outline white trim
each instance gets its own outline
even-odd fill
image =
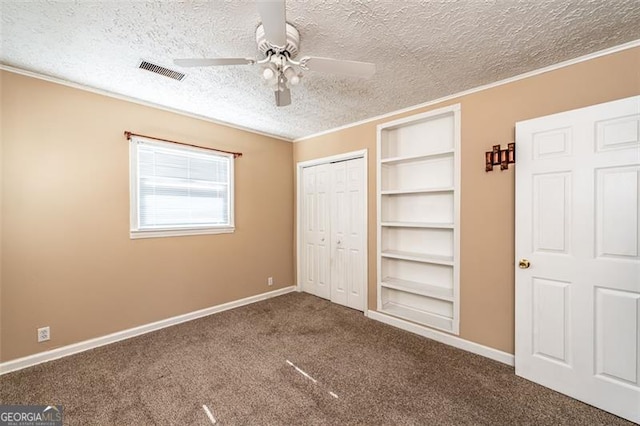
[[[363,194],[364,198],[363,202],[364,204],[366,213],[364,219],[365,237],[366,237],[364,250],[365,254],[364,259],[365,264],[364,269],[364,278],[365,282],[364,295],[364,315],[367,316],[368,306],[368,249],[369,245],[368,232],[368,149],[364,149],[300,162],[296,164],[296,246],[296,291],[301,292],[303,291],[301,280],[301,245],[302,235],[301,222],[301,208],[302,190],[301,186],[302,178],[302,170],[307,167],[360,158],[364,159],[364,175],[363,177],[365,189]]]
[[[110,334],[28,356],[0,363],[0,375],[82,352],[102,346],[120,341],[192,320],[275,297],[295,291],[295,286],[289,286],[280,289],[252,296],[177,316]]]
[[[309,167],[322,164],[329,164],[327,163],[342,161],[359,158],[366,158],[367,153],[367,149],[363,149],[361,150],[338,154],[332,156],[319,158],[305,161],[297,163],[299,170],[302,168]]]
[[[456,113],[461,111],[461,103],[457,103],[436,109],[427,111],[421,113],[400,118],[390,121],[382,123],[376,126],[377,131],[383,130],[388,130],[400,127],[405,124],[433,117],[440,115],[444,115],[452,112]]]
[[[498,361],[511,366],[515,366],[515,360],[514,355],[452,335],[425,327],[400,319],[375,311],[369,310],[367,317],[384,323],[445,344],[470,352]]]
[[[336,132],[342,130],[423,108],[464,96],[531,77],[604,56],[640,46],[640,39],[592,53],[502,80],[473,88],[434,100],[411,106],[337,127],[294,139],[289,138],[256,130],[227,122],[165,106],[151,102],[68,81],[54,77],[14,67],[0,63],[0,69],[10,72],[42,80],[109,97],[157,109],[235,129],[284,141],[294,143]]]
[[[461,123],[462,117],[461,104],[457,103],[451,107],[454,114],[454,186],[455,190],[454,195],[454,247],[453,254],[454,258],[453,273],[453,296],[455,301],[453,314],[454,318],[452,331],[457,337],[460,333],[460,314],[461,310],[460,283],[460,271],[462,263],[461,254],[461,232],[462,228],[461,223],[461,192],[462,187],[461,174],[461,168],[462,164],[461,157],[462,152],[461,145]]]
[[[202,228],[185,228],[181,229],[177,228],[173,229],[134,230],[130,230],[130,239],[139,239],[165,237],[180,236],[205,235],[231,233],[235,233],[235,227],[231,226],[226,226],[224,227],[214,228],[210,227]]]
[[[382,152],[381,153],[382,140],[380,126],[379,124],[376,128],[376,310],[382,310],[382,292],[379,284],[382,279],[382,258],[380,254],[382,245],[381,229],[382,215],[381,197],[380,192],[382,188],[382,172],[381,168]]]
[[[434,105],[468,95],[525,79],[580,63],[640,46],[640,39],[592,53],[576,58],[525,73],[495,82],[473,88],[440,98],[365,119],[337,127],[294,139],[292,143],[295,143],[325,135],[361,125],[391,117]]]
[[[197,114],[162,105],[136,98],[81,84],[46,75],[31,71],[25,70],[0,63],[0,69],[17,74],[81,90],[100,95],[125,101],[140,105],[157,109],[200,120],[227,127],[263,136],[288,142],[292,142],[293,139],[264,132],[249,128]]]

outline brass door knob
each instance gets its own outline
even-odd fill
[[[520,259],[519,264],[519,268],[524,269],[528,269],[530,266],[530,261],[526,259]]]

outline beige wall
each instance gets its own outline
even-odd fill
[[[294,284],[293,271],[293,184],[291,143],[7,72],[0,72],[2,120],[2,176],[1,329],[1,360],[5,361]],[[129,234],[128,145],[123,136],[124,130],[245,153],[236,162],[236,233],[230,234],[130,240]],[[36,327],[51,326],[51,342],[36,344]],[[267,276],[274,276],[275,286],[267,287]]]
[[[367,148],[369,152],[369,308],[375,309],[376,291],[375,248],[375,127],[379,122],[368,123],[295,144],[7,72],[0,72],[0,156],[0,361],[5,361],[293,284],[294,175],[291,163]],[[513,353],[514,315],[514,171],[484,173],[483,153],[494,144],[512,142],[517,121],[640,94],[640,49],[635,48],[382,120],[386,121],[455,103],[462,104],[462,157],[461,338]],[[122,133],[127,130],[245,153],[236,163],[236,232],[232,234],[133,240],[128,238],[128,148]],[[51,342],[36,344],[36,327],[51,326]],[[277,285],[266,287],[266,276],[274,276]]]
[[[510,353],[514,350],[514,166],[507,171],[484,172],[484,152],[499,143],[504,147],[515,138],[515,122],[523,120],[640,94],[640,48],[635,48],[465,96],[425,108],[295,143],[294,148],[294,163],[364,148],[369,149],[369,208],[368,212],[369,230],[369,265],[368,301],[370,309],[376,309],[376,198],[375,194],[376,124],[456,103],[461,103],[462,116],[461,247],[461,310],[460,337]]]

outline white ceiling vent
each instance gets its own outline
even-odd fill
[[[139,68],[165,76],[176,80],[181,81],[186,77],[186,74],[163,67],[143,60],[139,63]]]

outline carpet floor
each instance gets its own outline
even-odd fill
[[[178,325],[72,356],[0,376],[0,403],[5,404],[59,404],[64,406],[65,425],[211,425],[212,421],[204,410],[205,404],[218,425],[518,425],[622,425],[631,423],[516,376],[509,366],[423,338],[366,318],[360,313],[307,294],[291,293],[279,297]]]

